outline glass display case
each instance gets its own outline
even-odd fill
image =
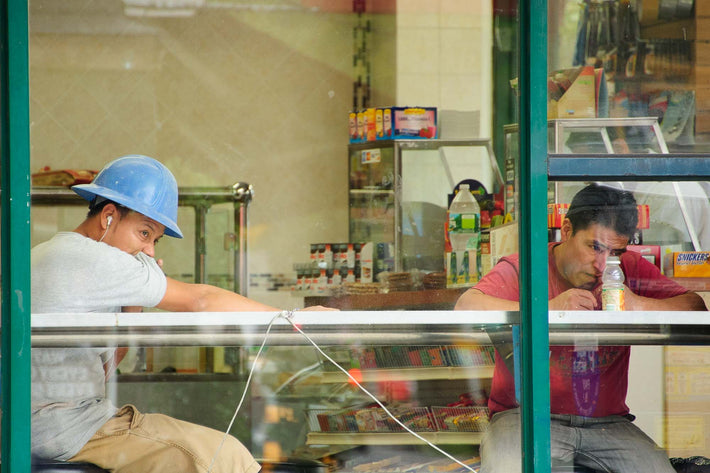
[[[393,249],[393,271],[425,270],[440,271],[444,266],[444,228],[449,196],[459,182],[470,179],[478,181],[488,193],[498,192],[502,187],[503,179],[489,139],[457,140],[420,139],[376,141],[349,145],[349,239],[353,242],[367,242],[391,244]]]
[[[196,347],[244,347],[250,355],[239,372],[224,375],[163,373],[113,377],[106,390],[114,403],[134,402],[138,408],[194,421],[224,432],[245,390],[246,400],[231,431],[261,460],[308,460],[329,465],[330,471],[410,471],[414,473],[434,473],[459,470],[459,462],[475,468],[478,463],[478,445],[487,427],[486,404],[492,373],[491,352],[512,343],[512,328],[518,325],[518,313],[498,311],[416,312],[404,319],[395,312],[299,312],[294,314],[254,313],[68,314],[63,318],[41,313],[33,317],[33,347],[51,348],[71,346]],[[551,344],[594,343],[600,345],[703,345],[710,340],[709,322],[703,313],[681,312],[655,312],[631,314],[621,321],[615,313],[598,312],[592,324],[584,312],[552,312],[549,316]],[[141,376],[152,381],[139,386]]]

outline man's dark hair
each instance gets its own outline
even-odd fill
[[[596,224],[613,230],[617,233],[632,238],[638,225],[638,212],[636,200],[631,192],[596,184],[590,184],[575,195],[566,214],[572,225],[572,234]]]
[[[87,217],[88,218],[92,217],[100,213],[105,206],[109,204],[113,204],[115,206],[122,217],[126,215],[130,210],[126,207],[113,201],[99,197],[98,197],[90,202]]]

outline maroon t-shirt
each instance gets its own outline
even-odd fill
[[[625,402],[627,390],[630,346],[550,346],[550,370],[551,414],[571,414],[590,417],[602,417],[612,415],[626,415],[630,411]],[[652,264],[635,252],[629,251],[621,255],[621,267],[625,275],[625,284],[636,294],[646,297],[662,299],[686,293],[687,289],[662,275],[656,266]],[[501,259],[496,265],[475,287],[487,295],[513,301],[519,301],[519,256],[515,254]],[[489,402],[489,407],[491,414],[517,407],[513,377],[496,350],[496,360]],[[549,300],[570,288],[569,284],[561,277],[554,263],[552,248],[560,243],[550,243],[548,247]],[[596,308],[602,307],[598,294]]]

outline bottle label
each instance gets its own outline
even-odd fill
[[[479,269],[478,264],[480,259],[478,253],[475,249],[464,249],[462,250],[456,250],[446,253],[446,265],[447,287],[451,288],[462,287],[468,287],[479,281]]]
[[[459,213],[451,212],[449,215],[449,231],[454,232],[458,231],[461,232],[480,232],[480,215],[476,213]]]
[[[602,288],[602,304],[603,310],[610,311],[625,311],[624,296],[624,288]]]

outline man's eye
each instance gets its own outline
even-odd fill
[[[596,253],[600,253],[604,251],[598,243],[592,243],[591,247]]]
[[[616,250],[612,250],[610,253],[611,256],[620,256],[626,252],[626,249],[614,249]]]

